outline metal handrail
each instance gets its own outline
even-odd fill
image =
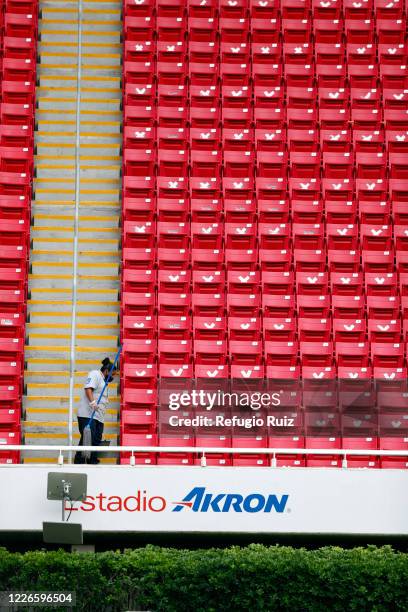
[[[35,451],[44,451],[60,453],[63,452],[78,452],[86,451],[102,453],[150,453],[177,453],[212,454],[259,454],[270,455],[281,454],[312,455],[363,456],[385,456],[408,457],[408,450],[375,450],[365,449],[361,450],[351,449],[315,449],[293,448],[264,448],[198,447],[191,446],[187,447],[139,446],[92,446],[46,445],[0,445],[0,451],[22,451],[26,450]]]

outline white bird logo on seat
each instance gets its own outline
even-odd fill
[[[175,377],[180,377],[183,373],[183,368],[181,368],[177,370],[173,369],[170,370],[171,375]]]
[[[251,376],[252,372],[252,370],[241,370],[241,374],[243,378],[249,378]]]

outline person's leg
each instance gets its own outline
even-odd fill
[[[78,422],[78,427],[80,435],[80,437],[79,446],[83,446],[83,432],[88,420],[86,417],[81,417],[77,416]],[[85,463],[85,459],[80,451],[76,452],[74,460],[74,464],[81,464]]]
[[[104,428],[104,424],[97,420],[93,419],[91,427],[92,435],[92,444],[95,446],[99,446],[101,442]],[[91,464],[95,464],[99,463],[98,456],[97,452],[91,452],[90,462]]]

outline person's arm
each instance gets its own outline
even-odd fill
[[[95,398],[94,395],[94,391],[97,385],[96,381],[95,376],[92,372],[88,378],[84,387],[86,397],[89,403],[89,407],[93,410],[97,407],[97,403]]]
[[[93,392],[94,392],[94,388],[93,390],[92,387],[87,387],[85,390],[85,394],[91,408],[96,408],[96,403]]]

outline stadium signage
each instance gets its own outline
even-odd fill
[[[167,510],[174,512],[180,512],[184,510],[195,512],[211,512],[220,513],[237,512],[256,513],[261,512],[268,513],[273,512],[284,513],[289,495],[287,494],[282,495],[254,493],[247,494],[224,492],[208,493],[205,487],[193,487],[180,502],[168,502],[165,497],[158,495],[150,496],[146,490],[137,490],[135,494],[126,496],[116,495],[108,496],[101,492],[96,495],[89,495],[77,508],[73,507],[72,511],[95,512],[128,512],[132,513],[149,512],[157,513]],[[68,503],[65,511],[71,511]]]
[[[84,466],[64,465],[64,471],[86,473],[88,477],[87,497],[84,501],[66,505],[69,521],[81,524],[85,533],[135,533],[139,532],[206,533],[363,534],[408,535],[408,469],[303,468],[182,466],[103,466]],[[6,502],[0,505],[0,531],[41,531],[43,521],[58,522],[61,516],[61,502],[46,499],[48,472],[57,470],[56,466],[0,466],[0,490],[7,492]]]
[[[210,511],[217,512],[244,512],[251,513],[264,512],[266,513],[274,511],[278,513],[284,512],[289,495],[281,495],[280,500],[275,494],[263,495],[259,493],[254,493],[244,496],[238,493],[219,493],[217,494],[207,493],[205,487],[195,487],[173,508],[173,512],[180,512],[189,508],[194,512],[206,512]]]
[[[104,512],[161,512],[166,509],[167,503],[164,497],[160,496],[148,496],[145,490],[139,490],[133,495],[124,496],[116,495],[107,496],[101,492],[94,496],[87,496],[85,500],[81,502],[80,508],[73,508],[73,512],[78,509],[85,512],[99,511]],[[66,510],[69,511],[70,507],[66,506]]]

